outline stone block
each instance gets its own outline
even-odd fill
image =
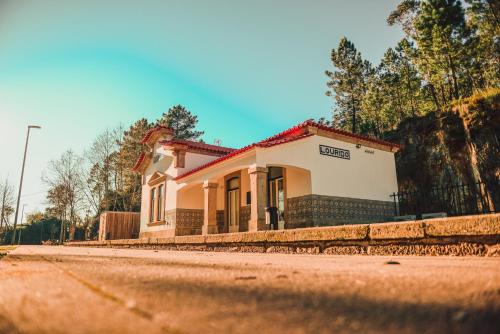
[[[175,237],[160,237],[155,239],[157,239],[157,244],[167,245],[168,244],[174,244],[175,242]]]
[[[298,229],[289,231],[293,233],[293,237],[290,237],[290,241],[325,241],[348,240],[362,240],[366,238],[368,234],[368,225],[364,224],[358,225],[344,225],[329,227],[321,227]]]
[[[468,236],[473,235],[477,236],[488,235],[500,235],[500,214],[487,214],[483,215],[465,216],[460,217],[442,218],[426,220],[425,225],[426,232],[428,236],[440,237],[447,236]]]
[[[238,233],[231,233],[211,234],[206,236],[206,243],[208,244],[229,243],[237,243],[242,242],[242,233],[236,232]]]
[[[259,231],[255,232],[242,232],[241,235],[241,242],[247,242],[251,243],[260,242],[265,242],[266,240],[266,231]]]
[[[353,245],[349,245],[347,246],[334,246],[328,247],[323,250],[323,253],[329,255],[363,255],[367,254],[367,248],[364,246]]]
[[[270,231],[265,231],[266,239],[266,241],[271,242],[284,242],[293,241],[293,235],[292,230],[268,230]]]
[[[139,240],[139,244],[143,245],[147,245],[150,244],[150,238],[140,238]]]
[[[110,240],[112,246],[113,245],[122,245],[126,244],[126,239],[118,239],[116,240]]]
[[[174,240],[175,242],[175,244],[201,244],[205,243],[205,236],[201,235],[187,235],[185,236],[175,236]]]
[[[418,220],[413,222],[382,223],[378,224],[371,224],[369,228],[370,232],[369,233],[370,239],[374,240],[393,239],[415,239],[424,238],[425,234],[424,228],[424,224]]]

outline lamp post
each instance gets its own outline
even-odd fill
[[[21,219],[19,227],[18,246],[19,244],[20,246],[20,243],[22,231],[21,225],[22,225],[24,217],[24,209],[27,204],[23,204],[22,209]],[[14,232],[15,234],[15,231]]]
[[[32,128],[35,129],[41,129],[41,127],[39,126],[33,125],[29,125],[28,128],[25,146],[23,160],[21,174],[20,182],[18,192],[16,208],[14,222],[14,232],[12,236],[11,244],[14,245],[15,243],[15,238],[18,214],[19,207],[22,188],[24,172],[26,158],[28,145],[30,131]]]

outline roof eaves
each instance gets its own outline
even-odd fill
[[[255,147],[256,147],[256,144],[252,144],[239,149],[234,151],[230,153],[200,166],[194,168],[174,178],[174,180],[178,180],[184,178],[188,176],[196,173],[202,170],[222,162],[230,159],[250,150]]]

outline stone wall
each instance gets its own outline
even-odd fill
[[[217,210],[216,215],[216,219],[219,233],[223,233],[224,232],[225,224],[224,225],[225,219],[225,211],[223,210]]]
[[[411,255],[496,256],[500,256],[500,214],[486,214],[482,215],[432,219],[419,221],[373,224],[361,224],[274,231],[265,231],[186,236],[175,236],[168,237],[150,236],[139,239],[74,242],[66,242],[67,246],[134,248],[209,251],[295,253],[353,255],[388,255],[392,256]]]
[[[248,206],[242,206],[240,207],[239,226],[239,231],[242,232],[248,231],[248,223],[250,219],[250,205],[246,205]]]
[[[381,222],[394,215],[394,206],[392,202],[341,197],[317,195],[307,195],[288,199],[288,209],[286,213],[287,229],[308,227],[368,223]]]
[[[202,229],[204,217],[204,209],[176,209],[175,217],[176,235],[200,235]]]

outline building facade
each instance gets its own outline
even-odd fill
[[[366,137],[335,129],[311,121],[307,121],[276,135],[239,149],[234,149],[173,138],[173,131],[164,127],[157,127],[149,131],[142,140],[146,150],[139,158],[133,169],[142,174],[141,237],[157,237],[266,230],[271,228],[269,216],[275,217],[272,228],[280,229],[360,223],[368,223],[382,221],[393,215],[393,203],[389,195],[397,191],[397,180],[394,154],[400,148],[397,144]]]

